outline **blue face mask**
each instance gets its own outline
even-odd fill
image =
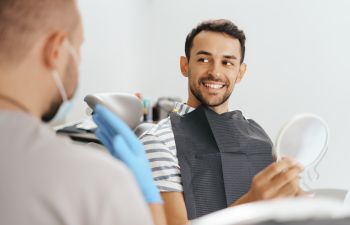
[[[61,97],[63,101],[54,117],[51,121],[52,122],[57,122],[62,121],[64,120],[66,116],[72,108],[77,95],[77,90],[75,93],[72,99],[70,101],[68,98],[67,93],[61,80],[59,74],[55,69],[51,74],[59,91]],[[78,55],[74,48],[71,45],[68,40],[64,42],[64,46],[68,51],[71,55],[75,64],[76,64],[76,68],[78,68],[79,62]]]

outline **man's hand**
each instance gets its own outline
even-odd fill
[[[106,108],[100,105],[97,105],[94,110],[93,118],[98,127],[96,135],[107,148],[110,151],[111,155],[125,163],[135,177],[145,198],[148,203],[161,203],[162,201],[158,190],[154,183],[149,164],[143,146],[135,135],[124,122],[119,119],[119,118]]]
[[[298,196],[303,192],[299,186],[299,175],[303,168],[300,164],[289,158],[283,158],[282,160],[273,163],[256,175],[253,179],[251,187],[249,191],[243,196],[235,202],[234,201],[233,206],[236,205],[256,201],[263,200],[286,197],[293,197]]]

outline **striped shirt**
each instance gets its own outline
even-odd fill
[[[154,127],[142,135],[140,139],[144,146],[150,163],[154,180],[160,192],[183,192],[183,189],[181,179],[180,167],[178,161],[175,142],[174,135],[172,129],[170,117],[169,117],[162,120]],[[183,115],[194,110],[194,108],[182,103],[175,103],[174,113],[175,112],[182,116]]]

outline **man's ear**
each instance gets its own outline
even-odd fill
[[[188,62],[189,64],[187,57],[183,56],[181,56],[180,59],[180,66],[181,72],[183,76],[188,77]]]
[[[246,73],[247,65],[244,63],[243,62],[240,66],[239,72],[236,82],[236,84],[240,83],[243,78],[244,77]]]
[[[58,65],[62,59],[63,49],[63,45],[68,35],[64,32],[56,32],[51,34],[48,38],[44,44],[43,53],[43,59],[45,64],[49,69],[53,69],[57,68]]]

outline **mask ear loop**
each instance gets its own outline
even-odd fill
[[[61,80],[60,79],[59,75],[57,71],[52,71],[52,76],[61,95],[63,102],[67,102],[68,101],[68,97],[67,96],[66,91]]]
[[[78,64],[79,66],[79,60],[80,62],[78,55],[76,51],[70,43],[71,42],[67,39],[66,39],[63,44],[64,46],[68,51],[71,55],[77,66]]]

